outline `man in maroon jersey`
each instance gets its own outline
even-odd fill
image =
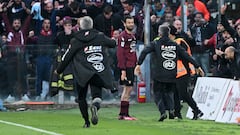
[[[123,91],[121,97],[121,104],[119,116],[119,120],[136,120],[136,118],[132,117],[130,117],[129,112],[129,102],[130,94],[133,88],[134,76],[134,68],[136,64],[137,60],[136,53],[136,39],[134,33],[132,32],[134,28],[134,18],[130,16],[125,16],[124,20],[123,24],[124,23],[125,30],[121,33],[118,39],[117,55],[118,65],[118,66],[121,72],[120,81],[120,85],[122,85],[124,86]]]

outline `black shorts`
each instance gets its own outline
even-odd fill
[[[131,86],[133,86],[134,80],[134,68],[126,68],[126,74],[127,80],[123,80],[122,82],[121,78],[121,74],[120,77],[120,85]]]

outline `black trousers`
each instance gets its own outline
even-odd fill
[[[198,108],[196,103],[190,94],[188,93],[187,88],[189,81],[189,75],[185,75],[177,79],[176,86],[177,90],[176,88],[174,99],[175,103],[175,111],[180,113],[181,107],[180,103],[180,99],[183,99],[193,110],[197,110]]]
[[[99,76],[95,75],[88,81],[88,83],[84,86],[83,87],[77,84],[76,83],[76,88],[78,92],[78,96],[79,108],[83,118],[85,121],[85,123],[91,123],[89,122],[88,107],[86,97],[87,97],[88,87],[90,84],[91,92],[92,99],[97,98],[102,98],[102,92],[103,82]],[[101,106],[98,106],[98,110],[100,107]]]
[[[166,110],[174,110],[174,89],[176,88],[176,84],[174,83],[158,82],[160,81],[154,80],[153,88],[154,92],[154,99],[157,106],[161,114],[167,113],[166,112]]]

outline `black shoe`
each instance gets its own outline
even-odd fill
[[[176,115],[175,113],[175,119],[183,119],[181,113],[177,113]]]
[[[79,102],[78,98],[75,98],[74,102],[75,100],[75,103],[79,103]]]
[[[165,118],[166,119],[167,118],[167,114],[165,113],[161,115],[159,120],[157,121],[162,122],[163,122]]]
[[[169,113],[169,119],[174,119],[175,117],[174,113]]]
[[[196,120],[204,115],[204,113],[200,110],[199,109],[195,111],[195,110],[192,111],[194,115],[192,119],[192,120]]]
[[[112,94],[119,91],[118,90],[117,88],[113,88],[112,90],[111,88],[111,92]]]
[[[175,111],[173,110],[169,110],[169,119],[175,119]]]
[[[83,126],[83,128],[89,128],[90,127],[90,123],[85,123]]]
[[[97,107],[93,105],[90,107],[90,108],[92,116],[91,121],[93,125],[96,125],[98,122],[97,109]]]
[[[50,97],[53,97],[58,94],[59,90],[58,92],[58,89],[51,89],[50,93]]]

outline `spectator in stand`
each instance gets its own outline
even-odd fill
[[[205,21],[202,13],[198,12],[197,14],[196,12],[194,19],[195,21],[193,25],[190,29],[191,35],[190,33],[190,37],[194,39],[195,40],[195,44],[191,46],[192,54],[195,59],[201,66],[206,74],[207,76],[210,72],[209,59],[210,48],[209,47],[204,45],[204,43],[205,39],[209,39],[215,32],[215,30],[211,25],[211,24]]]
[[[86,15],[87,13],[86,9],[78,2],[77,1],[73,1],[73,2],[68,3],[64,8],[58,11],[57,12],[57,20],[60,26],[63,26],[63,21],[62,19],[66,16],[68,16],[72,18],[72,24],[74,27],[77,23],[77,19]]]
[[[85,5],[86,3],[87,12],[87,16],[88,14],[91,18],[95,18],[98,14],[103,13],[103,10],[106,4],[105,4],[104,0],[95,0],[93,3],[92,0],[90,0],[90,4],[88,6],[86,2]]]
[[[54,3],[54,8],[57,10],[63,9],[67,4],[67,1],[65,0],[55,0]]]
[[[236,42],[237,46],[235,46],[238,50],[240,47],[239,42],[240,44],[240,29],[239,29],[240,27],[238,23],[236,23],[236,29],[233,28],[228,21],[228,20],[225,15],[226,9],[227,9],[227,5],[223,5],[225,6],[222,6],[220,12],[221,10],[221,22],[225,29],[228,31],[231,36],[232,37],[233,37],[235,41],[233,42]]]
[[[7,66],[7,71],[9,86],[8,90],[9,94],[8,99],[7,97],[6,101],[14,101],[15,97],[12,96],[19,96],[24,100],[29,100],[26,89],[26,63],[24,58],[25,52],[25,45],[27,37],[29,27],[31,19],[31,15],[28,15],[28,16],[25,20],[24,24],[22,26],[21,19],[19,18],[14,18],[12,24],[11,23],[9,19],[8,20],[7,12],[4,12],[3,5],[5,4],[1,2],[0,7],[0,11],[3,11],[2,15],[3,21],[5,25],[7,34],[7,50],[6,57],[8,58],[6,66]],[[18,67],[17,69],[16,71],[16,67]]]
[[[226,59],[230,62],[230,66],[232,73],[232,78],[236,80],[239,80],[240,78],[240,54],[239,50],[238,50],[232,46],[228,47],[227,47],[224,52],[225,59]]]
[[[120,11],[122,9],[121,0],[105,0],[105,2],[107,5],[111,5],[114,13],[116,13]]]
[[[189,3],[187,4],[187,8],[188,14],[187,19],[190,21],[188,25],[190,27],[193,25],[194,21],[195,14],[198,12],[194,6],[194,4],[193,3]]]
[[[54,49],[57,47],[55,46],[54,45],[55,34],[51,29],[51,24],[50,19],[44,19],[43,22],[41,31],[37,38],[35,42],[37,43],[35,50],[37,54],[36,55],[36,93],[37,95],[36,100],[45,100],[47,95],[49,91],[49,87],[50,71],[52,64],[52,60]],[[34,38],[34,36],[30,37],[33,38]]]
[[[232,28],[235,28],[235,24],[234,21],[235,23],[234,19],[230,18],[228,19],[227,20],[229,24]]]
[[[9,83],[8,84],[7,74],[6,63],[7,60],[5,56],[7,43],[7,39],[6,35],[2,34],[2,36],[0,38],[0,97],[5,98],[7,97],[9,93],[8,92],[7,87],[8,89],[8,85]]]
[[[172,25],[174,20],[174,17],[172,12],[165,12],[165,13],[160,23],[161,24],[165,24],[163,23],[170,25]]]
[[[51,23],[51,30],[54,34],[56,31],[56,11],[53,6],[53,2],[50,0],[45,0],[40,3],[41,8],[40,12],[41,10],[41,14],[40,14],[43,18],[44,19],[49,19]],[[36,24],[36,28],[38,28],[35,32],[36,35],[39,35],[41,31],[43,21],[41,18]]]
[[[5,7],[4,10],[7,10],[8,17],[11,23],[13,21],[12,19],[16,18],[20,18],[21,20],[22,21],[26,19],[26,18],[30,13],[30,9],[26,7],[26,5],[24,1],[20,0],[10,0]]]
[[[204,3],[199,0],[187,0],[186,5],[188,3],[192,3],[198,12],[201,12],[203,15],[205,20],[208,21],[209,21],[210,17],[210,16],[209,12]],[[181,7],[180,5],[176,12],[177,17],[178,16],[181,16]],[[187,11],[187,17],[189,13]]]
[[[136,3],[132,3],[134,2],[131,0],[124,0],[126,1],[121,1],[123,9],[124,10],[119,11],[118,14],[123,17],[126,15],[129,15],[133,17],[134,19],[135,26],[133,31],[135,34],[137,40],[139,41],[143,41],[143,21],[144,17],[143,10],[142,10],[140,5]]]
[[[114,29],[115,30],[123,29],[123,25],[121,20],[121,16],[117,15],[119,14],[114,14],[112,10],[112,7],[109,5],[108,5],[104,7],[103,13],[98,15],[94,20],[94,28],[102,32],[109,37],[111,37],[113,33]]]
[[[218,10],[218,4],[217,0],[207,0],[206,4],[207,8],[211,14],[212,13],[219,11]]]
[[[109,48],[108,50],[109,60],[110,66],[112,70],[114,77],[114,85],[117,86],[118,86],[118,81],[120,77],[120,73],[118,68],[117,65],[118,61],[117,60],[117,47],[115,48]],[[116,42],[116,44],[118,43],[118,39],[121,32],[121,30],[114,30],[112,36],[112,40],[113,38]]]
[[[235,26],[236,30],[236,34],[234,35],[236,35],[236,39],[237,41],[235,42],[240,43],[240,23],[236,24],[236,28]]]
[[[194,44],[195,43],[194,39],[189,36],[190,34],[190,30],[189,30],[186,32],[183,31],[182,23],[181,20],[177,19],[173,22],[173,26],[177,29],[177,33],[175,33],[179,36],[178,37],[184,38],[182,39],[186,40],[186,42],[190,45]]]
[[[153,14],[155,14],[158,18],[162,18],[165,12],[166,5],[163,3],[162,4],[160,0],[156,0],[153,2],[152,9]]]
[[[218,23],[217,28],[217,33],[214,34],[210,39],[206,39],[204,42],[204,44],[208,46],[212,46],[214,48],[215,52],[212,59],[215,61],[216,61],[215,69],[213,71],[213,76],[228,78],[231,77],[231,73],[229,67],[229,65],[227,61],[224,57],[224,50],[229,46],[233,45],[233,40],[231,37],[231,36],[226,30],[221,23]]]

